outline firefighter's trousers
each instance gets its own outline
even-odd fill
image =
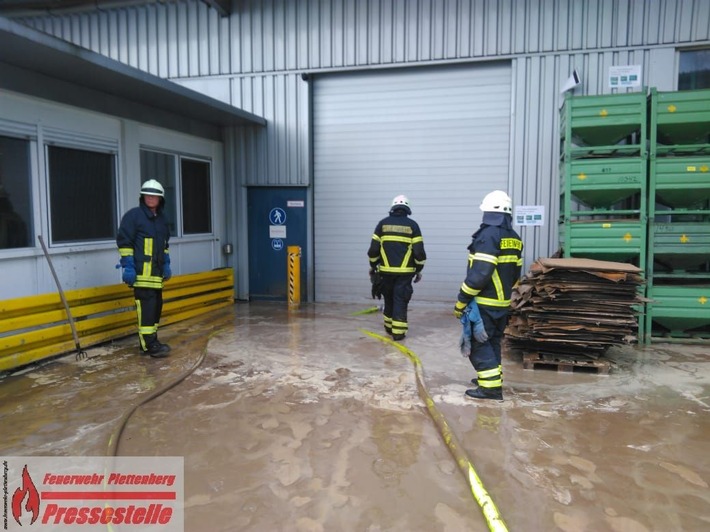
[[[481,344],[473,339],[471,352],[469,359],[477,374],[478,386],[487,389],[500,389],[502,385],[502,369],[501,344],[508,321],[508,310],[491,308],[479,304],[480,313],[489,339]]]
[[[382,274],[382,291],[384,302],[383,316],[384,318],[384,325],[387,332],[393,335],[404,335],[408,332],[407,311],[409,302],[413,294],[412,280],[415,274]]]
[[[138,321],[138,335],[142,351],[147,351],[150,347],[158,341],[157,335],[163,304],[162,290],[158,289],[144,288],[134,288],[134,292]]]

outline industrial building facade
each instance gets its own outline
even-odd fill
[[[406,193],[422,230],[429,258],[415,300],[452,303],[465,272],[466,248],[480,221],[479,200],[492,189],[507,189],[520,213],[535,213],[535,224],[519,219],[527,264],[557,251],[560,207],[559,162],[559,112],[565,87],[577,94],[608,94],[656,89],[710,88],[710,0],[457,0],[252,0],[216,2],[174,1],[90,2],[70,10],[1,12],[9,26],[52,36],[73,45],[66,53],[77,54],[77,46],[160,80],[167,80],[213,101],[204,103],[214,111],[222,105],[239,109],[240,121],[205,120],[208,125],[172,127],[173,120],[157,117],[143,123],[140,113],[114,115],[109,104],[82,110],[81,102],[3,81],[0,91],[0,149],[16,158],[0,157],[3,185],[10,169],[22,164],[30,182],[10,198],[28,227],[24,241],[4,244],[0,259],[11,278],[2,280],[3,298],[53,291],[51,279],[41,272],[42,257],[35,236],[46,231],[71,288],[119,282],[112,243],[121,213],[135,204],[142,178],[166,179],[172,206],[174,271],[186,273],[226,266],[235,267],[238,299],[281,297],[287,246],[301,246],[306,299],[317,301],[356,301],[369,297],[366,251],[375,223],[387,213],[392,197]],[[77,205],[71,191],[62,186],[63,173],[81,166],[100,204]]]

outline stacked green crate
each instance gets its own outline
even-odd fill
[[[651,339],[710,339],[710,90],[663,92],[652,89],[650,103],[649,224],[648,270],[646,338]]]
[[[559,230],[559,241],[564,256],[633,263],[645,272],[647,252],[647,169],[648,165],[647,136],[647,98],[645,92],[591,96],[574,96],[567,92],[560,116],[560,184],[561,216]],[[639,321],[639,333],[643,335],[644,323],[642,315]]]

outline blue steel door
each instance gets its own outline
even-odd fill
[[[300,246],[301,250],[300,265],[301,301],[305,301],[306,287],[306,243],[307,227],[306,204],[306,188],[283,187],[279,188],[260,188],[255,187],[248,190],[249,256],[249,292],[251,300],[288,300],[287,258],[287,246]]]

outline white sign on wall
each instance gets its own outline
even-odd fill
[[[613,66],[609,67],[609,87],[614,88],[641,87],[641,65],[628,65],[626,66]]]
[[[540,226],[544,225],[545,219],[545,209],[544,205],[534,205],[532,206],[522,205],[515,207],[514,218],[515,225],[522,226]]]

